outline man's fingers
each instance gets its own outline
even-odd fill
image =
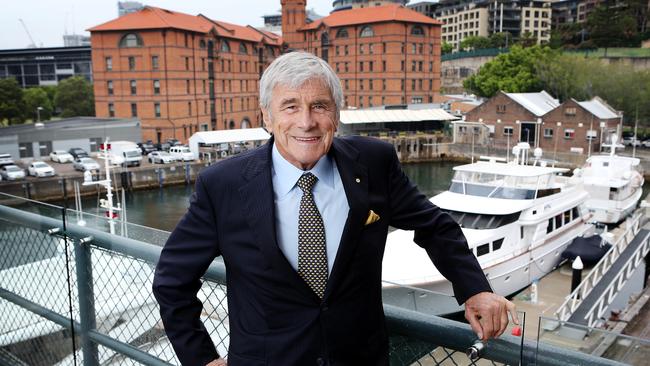
[[[482,326],[478,319],[477,315],[471,312],[467,311],[466,312],[466,318],[468,321],[472,329],[477,335],[479,339],[484,339],[484,334]]]
[[[509,312],[511,316],[514,323],[514,324],[519,325],[518,313],[517,313],[515,304],[509,301],[506,304],[507,311]]]
[[[508,311],[507,302],[506,305],[501,307],[500,316],[500,327],[497,335],[495,336],[499,336],[504,333],[507,327],[508,323]]]

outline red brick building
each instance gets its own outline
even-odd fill
[[[306,50],[319,56],[328,62],[340,77],[346,97],[346,105],[359,108],[391,104],[418,103],[431,103],[435,94],[440,92],[440,39],[442,23],[399,5],[393,4],[384,6],[338,11],[307,25],[305,18],[306,0],[282,0],[282,30],[284,43],[290,49]]]
[[[570,99],[561,104],[546,92],[536,93],[508,93],[500,92],[465,115],[465,122],[479,122],[489,130],[495,143],[513,146],[518,142],[528,142],[534,147],[538,146],[547,151],[581,151],[586,154],[590,150],[594,152],[600,151],[601,143],[607,143],[609,134],[618,134],[619,138],[621,132],[618,128],[622,117],[603,100],[597,97],[589,101],[580,102]],[[460,135],[458,141],[465,141]]]
[[[247,27],[212,20],[202,15],[195,16],[148,6],[139,12],[126,15],[90,29],[91,36],[96,116],[101,117],[138,117],[142,122],[143,139],[150,139],[156,142],[173,137],[185,141],[196,131],[249,127],[259,127],[262,123],[258,105],[258,79],[265,67],[281,52],[281,38],[274,34]]]

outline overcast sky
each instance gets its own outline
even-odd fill
[[[26,48],[31,42],[19,19],[23,20],[38,47],[63,47],[63,34],[90,34],[84,30],[94,26],[117,18],[117,0],[6,0],[0,15],[0,49]],[[213,19],[244,25],[263,26],[262,15],[276,13],[281,7],[279,0],[149,0],[140,3],[195,15],[201,13]],[[327,15],[331,9],[332,0],[307,0],[307,8],[313,8],[319,15]]]

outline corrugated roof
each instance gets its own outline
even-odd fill
[[[207,20],[201,17],[150,6],[146,6],[140,11],[127,14],[110,21],[88,29],[90,32],[101,31],[117,31],[124,30],[172,28],[192,31],[200,33],[207,33],[215,26]]]
[[[406,110],[376,110],[365,109],[361,110],[342,110],[340,113],[340,119],[341,123],[346,124],[371,123],[396,122],[410,122],[433,121],[441,121],[456,120],[458,118],[441,109]]]
[[[503,93],[532,113],[539,117],[558,107],[560,104],[558,100],[554,98],[545,91],[543,91],[536,93]]]
[[[235,129],[229,130],[207,131],[197,132],[190,137],[190,145],[194,141],[207,144],[216,144],[233,142],[267,140],[270,138],[270,134],[263,128],[250,128],[248,129]]]
[[[615,110],[609,106],[606,102],[602,101],[602,99],[596,97],[589,101],[577,102],[579,105],[594,115],[601,119],[610,119],[619,118],[619,117]]]
[[[443,23],[427,16],[397,4],[389,4],[389,5],[374,7],[345,10],[335,12],[325,17],[308,24],[301,29],[303,30],[316,29],[323,23],[330,27],[337,27],[351,25],[393,21],[399,21],[412,23],[431,24],[443,25]]]

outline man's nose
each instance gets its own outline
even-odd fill
[[[316,126],[316,123],[313,115],[312,114],[311,108],[307,107],[308,108],[302,108],[299,117],[298,124],[300,128],[306,129],[310,129]]]

